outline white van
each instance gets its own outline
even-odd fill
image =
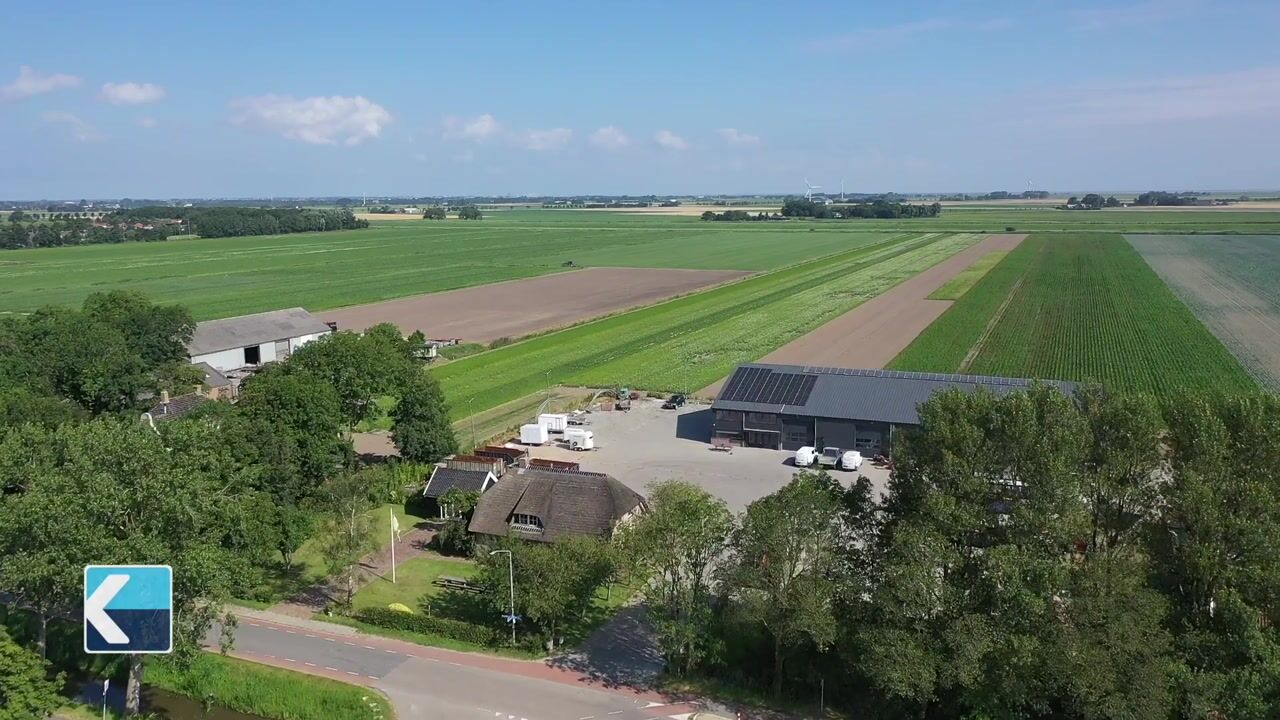
[[[809,446],[803,446],[795,451],[794,460],[795,467],[809,467],[813,465],[817,458],[817,452],[815,447]]]

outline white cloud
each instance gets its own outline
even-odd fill
[[[108,102],[117,105],[144,104],[159,101],[166,95],[165,89],[158,85],[150,83],[139,83],[129,82],[119,83],[107,82],[102,86],[101,97]]]
[[[759,144],[760,140],[759,136],[741,131],[735,128],[721,128],[716,131],[726,143],[733,145],[744,146],[755,145]]]
[[[1062,124],[1078,126],[1143,125],[1155,123],[1212,119],[1248,115],[1266,115],[1280,121],[1280,66],[1267,66],[1247,70],[1127,82],[1055,88],[1054,92],[1033,97],[1030,102],[1039,107],[1039,113]]]
[[[392,116],[386,109],[362,96],[334,96],[297,99],[289,96],[266,95],[238,99],[231,102],[233,113],[231,120],[234,124],[261,128],[279,133],[286,138],[316,144],[338,144],[355,145],[379,136],[383,128],[392,121]]]
[[[525,149],[535,151],[559,150],[565,147],[572,139],[573,131],[567,128],[554,128],[542,130],[534,129],[522,132],[516,138],[517,144]]]
[[[156,118],[149,116],[139,116],[136,120],[137,125],[146,129],[152,129],[158,126],[158,122]]]
[[[502,132],[502,126],[493,115],[486,113],[470,119],[460,118],[451,116],[444,119],[444,133],[446,137],[457,138],[475,141],[484,141]]]
[[[81,78],[72,75],[59,73],[45,74],[25,65],[20,67],[17,78],[12,82],[0,87],[0,101],[8,101],[19,100],[38,95],[51,93],[61,89],[76,87],[81,83]]]
[[[657,132],[654,137],[655,142],[662,147],[673,150],[684,150],[688,148],[688,142],[683,138],[668,130],[664,129]]]
[[[102,139],[102,135],[92,126],[73,113],[62,111],[51,111],[43,114],[43,119],[49,124],[66,126],[74,139],[80,142],[89,142]]]
[[[969,20],[959,21],[942,17],[936,17],[889,26],[862,28],[853,31],[811,40],[807,45],[809,51],[821,53],[837,53],[881,49],[898,45],[918,37],[945,31],[969,31],[992,32],[1006,30],[1015,25],[1011,19],[999,17],[980,20]]]
[[[630,144],[630,138],[621,130],[614,126],[607,126],[598,129],[592,133],[589,139],[590,144],[597,147],[608,149],[619,149],[625,147]]]

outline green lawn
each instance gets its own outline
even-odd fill
[[[979,235],[926,234],[885,237],[881,242],[748,279],[689,296],[582,325],[455,361],[432,370],[453,402],[454,418],[465,416],[470,398],[476,413],[529,395],[551,384],[593,387],[625,386],[655,391],[697,391],[729,373],[735,364],[756,359],[975,243]]]
[[[993,251],[979,258],[970,266],[952,278],[930,295],[928,299],[943,300],[958,300],[1007,255],[1008,251]]]
[[[945,209],[941,217],[899,220],[814,221],[711,223],[688,217],[560,210],[518,210],[492,214],[480,222],[383,221],[363,230],[237,238],[183,239],[166,242],[0,251],[0,312],[27,312],[45,304],[76,304],[91,292],[121,288],[137,289],[160,301],[186,303],[200,320],[299,305],[317,310],[558,272],[568,260],[582,266],[614,266],[769,270],[864,245],[885,232],[1002,232],[1008,227],[1039,232],[1093,229],[1137,233],[1280,233],[1280,212],[1137,210],[1087,212],[1038,209]]]
[[[286,573],[283,569],[268,581],[270,593],[275,599],[284,599],[324,579],[328,574],[320,549],[319,538],[313,538],[303,543],[294,556],[294,568]],[[387,546],[391,537],[391,523],[389,511],[394,512],[399,521],[402,533],[427,519],[406,512],[402,504],[385,504],[368,512],[373,525],[376,550]],[[269,606],[272,602],[239,601],[248,606],[255,607]]]
[[[440,575],[470,578],[477,572],[477,566],[470,561],[441,557],[433,553],[416,557],[401,563],[397,568],[397,582],[393,584],[389,577],[377,578],[356,593],[353,603],[355,610],[371,607],[386,607],[393,603],[401,603],[417,612],[422,596],[435,596],[441,592],[441,588],[431,583]]]
[[[1034,234],[1006,257],[889,364],[892,369],[1099,382],[1113,388],[1166,394],[1185,389],[1228,391],[1254,390],[1258,387],[1230,353],[1182,303],[1122,236],[1111,233]]]

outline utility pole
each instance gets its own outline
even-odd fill
[[[473,412],[473,405],[474,397],[467,399],[468,415],[470,419],[472,446],[472,451],[477,447],[477,443],[475,421],[475,416]]]
[[[510,613],[507,619],[511,625],[512,645],[516,645],[516,615],[514,611],[514,584],[513,561],[512,551],[506,549],[491,551],[490,556],[498,554],[506,554],[508,558],[509,566],[510,609]]]

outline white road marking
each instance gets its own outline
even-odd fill
[[[367,678],[376,680],[379,679],[377,676],[369,675],[366,676],[369,677]]]
[[[297,634],[296,631],[291,630],[287,630],[284,632],[287,632],[289,634]]]
[[[336,640],[332,638],[323,638],[326,640],[330,642],[336,642]]]
[[[335,672],[340,672],[337,668],[329,666],[325,666],[325,669],[328,670]]]
[[[285,656],[284,661],[294,663],[292,662],[297,662],[297,661],[291,658],[286,657]]]
[[[365,649],[374,650],[377,649],[372,646],[365,645],[363,646]]]
[[[579,720],[593,720],[594,716],[585,716],[578,719]]]
[[[398,654],[395,650],[384,649],[384,652],[390,654]]]
[[[452,661],[448,664],[452,664],[450,665],[461,667],[461,664],[456,662],[452,662]]]
[[[607,713],[607,715],[617,715],[622,713],[623,711],[621,710],[617,710],[619,711],[612,711]]]
[[[344,641],[344,644],[350,646],[355,646],[355,643],[348,642]]]
[[[313,634],[306,634],[305,636],[309,638],[315,638],[317,637]]]
[[[318,666],[314,663],[308,662],[304,662],[304,666],[305,665],[309,667],[316,667]]]
[[[346,671],[347,674],[353,676],[357,676],[360,674],[359,673],[351,671]]]

